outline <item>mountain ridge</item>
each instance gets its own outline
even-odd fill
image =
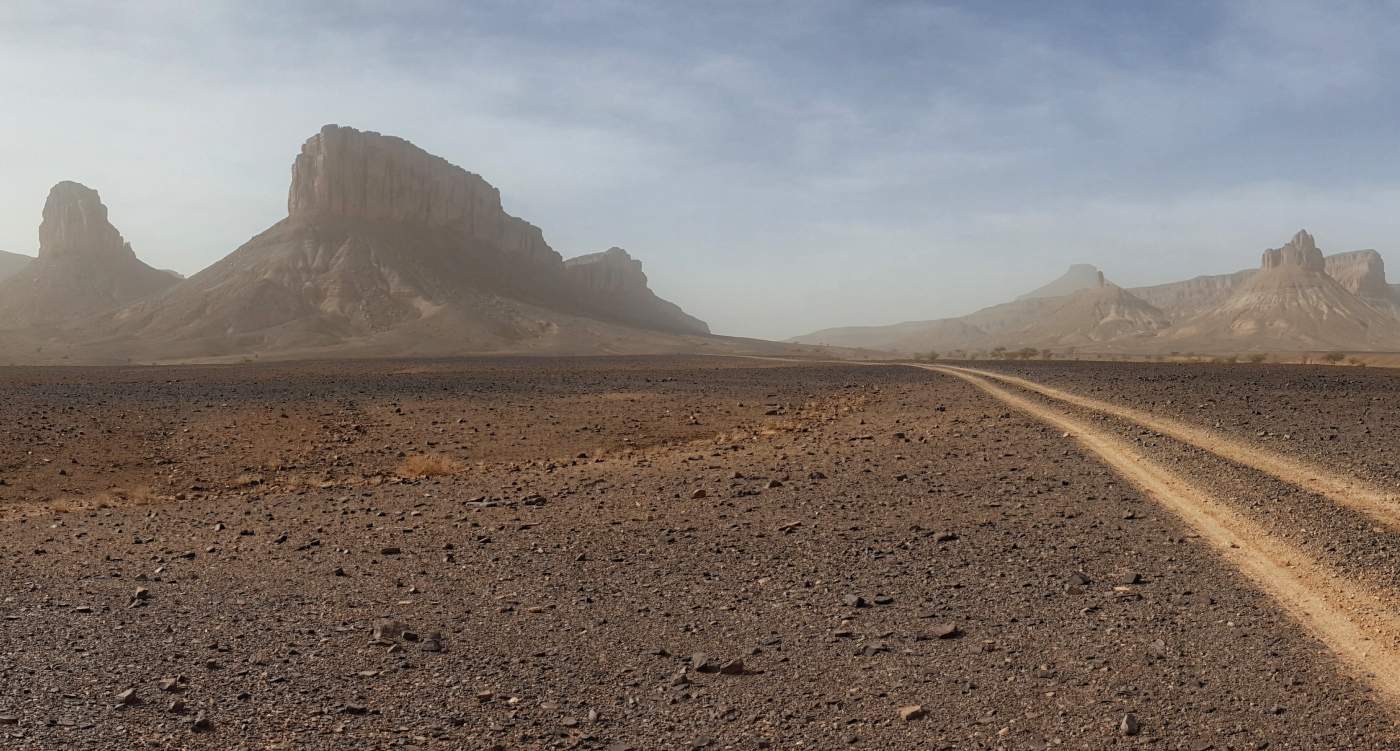
[[[125,352],[138,359],[192,359],[350,352],[377,355],[536,351],[578,353],[665,350],[717,346],[674,337],[707,337],[709,326],[653,293],[639,261],[620,248],[567,261],[545,241],[542,229],[503,210],[499,191],[482,177],[399,138],[328,124],[304,143],[293,161],[287,197],[287,215],[212,265],[182,281],[160,272],[169,285],[68,317],[49,343],[78,354]],[[48,256],[65,257],[65,248],[84,238],[81,221],[57,233],[40,230]],[[121,235],[96,224],[92,236],[111,246]],[[27,344],[35,335],[21,326],[12,338]]]
[[[1284,245],[1261,254],[1259,267],[1226,274],[1204,275],[1177,282],[1123,289],[1106,282],[1088,284],[1087,264],[1077,264],[1051,283],[1009,301],[952,318],[878,326],[825,329],[788,340],[813,345],[837,339],[843,346],[883,348],[893,352],[964,351],[1023,347],[1146,353],[1174,351],[1307,351],[1323,349],[1400,349],[1400,287],[1386,281],[1383,260],[1377,251],[1365,250],[1324,255],[1304,229]],[[1095,289],[1119,289],[1116,300],[1085,301]],[[1051,298],[1040,295],[1043,290],[1069,291]]]

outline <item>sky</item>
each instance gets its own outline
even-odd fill
[[[636,0],[421,2],[104,1],[5,0],[0,9],[0,249],[33,254],[46,191],[62,179],[99,189],[113,221],[147,263],[191,275],[283,217],[291,162],[303,142],[327,122],[398,135],[484,177],[500,189],[507,210],[542,227],[550,244],[566,257],[621,245],[643,260],[654,289],[726,334],[782,339],[829,326],[890,323],[962,314],[1037,287],[1075,263],[1093,263],[1124,287],[1254,267],[1261,252],[1307,227],[1326,252],[1373,247],[1400,264],[1400,12],[1386,2],[1120,2],[813,0],[754,2]]]

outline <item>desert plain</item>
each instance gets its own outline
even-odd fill
[[[1397,745],[1397,524],[1387,501],[1396,484],[1400,381],[1392,370],[1327,366],[1044,362],[872,364],[715,357],[662,356],[348,361],[169,367],[8,368],[0,372],[0,578],[0,746],[9,749],[886,749],[1387,749]]]

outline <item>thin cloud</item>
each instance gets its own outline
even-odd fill
[[[483,176],[501,188],[508,209],[543,227],[550,242],[566,256],[622,244],[643,258],[655,288],[726,333],[782,338],[827,325],[929,318],[960,313],[1034,286],[1073,261],[1097,262],[1123,281],[1154,281],[1251,265],[1258,250],[1305,224],[1341,247],[1393,245],[1397,234],[1380,199],[1397,191],[1390,74],[1400,57],[1391,44],[1400,15],[1383,7],[1300,2],[1050,7],[825,0],[799,3],[488,2],[484,3],[8,3],[0,9],[0,84],[7,93],[7,117],[0,119],[0,248],[33,252],[43,195],[59,179],[78,179],[102,191],[116,222],[146,260],[191,274],[283,216],[288,167],[301,141],[329,121],[401,135]]]

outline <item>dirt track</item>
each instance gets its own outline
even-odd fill
[[[1249,467],[1324,496],[1337,503],[1355,508],[1393,528],[1400,529],[1400,494],[1378,488],[1349,474],[1334,472],[1321,465],[1296,459],[1270,449],[1250,445],[1220,432],[1198,427],[1176,419],[1158,416],[1139,409],[1085,397],[1018,377],[986,370],[958,368],[947,372],[972,373],[1004,382],[1074,406],[1108,414],[1199,448],[1234,463]]]
[[[1301,485],[1342,503],[1355,506],[1394,525],[1396,517],[1388,495],[1363,484],[1177,421],[1160,419],[1142,411],[1082,397],[1023,379],[971,368],[923,366],[962,378],[1011,406],[1068,432],[1121,475],[1183,519],[1225,559],[1242,571],[1359,674],[1364,675],[1400,709],[1400,620],[1393,595],[1364,591],[1302,551],[1266,534],[1261,528],[1177,474],[1109,432],[997,386],[990,381],[1002,381],[1061,402],[1102,412],[1166,434],[1228,460],[1266,472],[1285,482]]]
[[[0,741],[7,748],[761,748],[1395,748],[1400,741],[1387,701],[1197,531],[1072,437],[954,377],[908,368],[669,358],[319,364],[173,369],[18,370],[1,371],[0,497],[12,513],[0,542],[0,569],[11,586],[0,609]],[[1395,535],[1355,511],[1166,438],[1079,408],[1054,408],[1182,474],[1239,520],[1318,563],[1298,574],[1316,591],[1319,571],[1369,593],[1388,592]],[[427,452],[461,465],[453,475],[405,480],[395,470],[406,457]],[[1219,421],[1252,412],[1203,380],[1177,388],[1180,400],[1217,399]],[[1098,389],[1102,370],[1063,368],[1055,385],[1071,392]],[[1346,447],[1346,461],[1374,454],[1365,438],[1286,455],[1326,464],[1326,448]],[[1380,441],[1394,408],[1365,400]],[[418,639],[372,631],[384,618],[401,621]],[[1126,714],[1141,722],[1137,736],[1118,730]],[[916,704],[926,716],[904,721],[899,709]]]

